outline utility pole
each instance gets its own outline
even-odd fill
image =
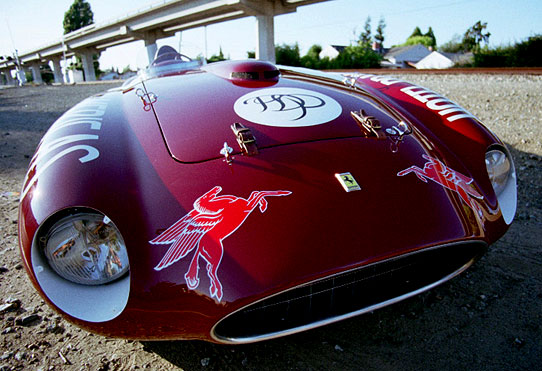
[[[15,62],[17,79],[19,83],[19,86],[22,86],[25,82],[26,84],[26,77],[21,63],[19,58],[17,49],[15,47],[13,38],[9,23],[7,18],[5,19],[13,49],[14,49],[14,53],[13,54]]]
[[[66,50],[64,40],[64,34],[62,37],[62,47],[64,66],[64,71],[63,69],[64,75],[64,83],[69,83],[69,79],[67,66],[66,55]]]
[[[205,48],[205,57],[206,61],[208,59],[208,55],[207,40],[207,26],[204,26],[204,34],[205,42],[204,41]]]

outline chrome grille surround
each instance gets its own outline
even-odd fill
[[[255,342],[293,334],[356,316],[403,300],[428,290],[456,276],[472,265],[487,249],[487,244],[482,241],[468,241],[427,248],[323,278],[272,295],[242,308],[221,319],[212,329],[211,335],[215,341],[222,343],[238,344]]]

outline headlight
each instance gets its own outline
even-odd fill
[[[491,150],[486,153],[485,161],[489,177],[495,192],[497,195],[501,194],[505,187],[507,183],[510,174],[511,166],[510,161],[506,155],[506,154],[501,151],[497,150]]]
[[[110,282],[124,275],[129,269],[128,258],[124,241],[116,226],[106,217],[102,214],[90,212],[85,212],[65,217],[54,224],[50,230],[41,241],[46,259],[53,270],[63,278],[76,283],[88,285],[98,285]]]
[[[507,224],[511,223],[514,217],[517,205],[517,199],[516,178],[515,169],[512,161],[508,154],[501,150],[497,149],[493,149],[486,152],[485,161],[488,174],[490,180],[498,200],[504,219]]]

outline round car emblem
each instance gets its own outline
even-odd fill
[[[251,92],[242,96],[235,102],[234,107],[235,113],[242,118],[255,123],[263,125],[281,127],[301,127],[319,125],[332,121],[340,115],[342,111],[340,104],[332,98],[321,93],[304,89],[296,88],[268,88]]]

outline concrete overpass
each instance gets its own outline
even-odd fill
[[[55,83],[63,82],[60,60],[65,56],[70,57],[76,54],[81,57],[86,81],[96,80],[91,57],[110,47],[139,40],[144,40],[149,62],[153,59],[157,49],[156,40],[163,38],[173,36],[176,32],[249,16],[257,17],[257,35],[256,58],[275,62],[274,41],[274,16],[289,13],[296,12],[297,7],[330,0],[168,0],[137,11],[126,16],[101,23],[90,25],[67,34],[61,39],[50,44],[19,54],[19,58],[23,67],[30,67],[35,82],[39,84],[42,82],[39,66],[52,60]],[[10,84],[11,75],[10,71],[16,68],[14,61],[1,61],[0,71],[4,72]]]

